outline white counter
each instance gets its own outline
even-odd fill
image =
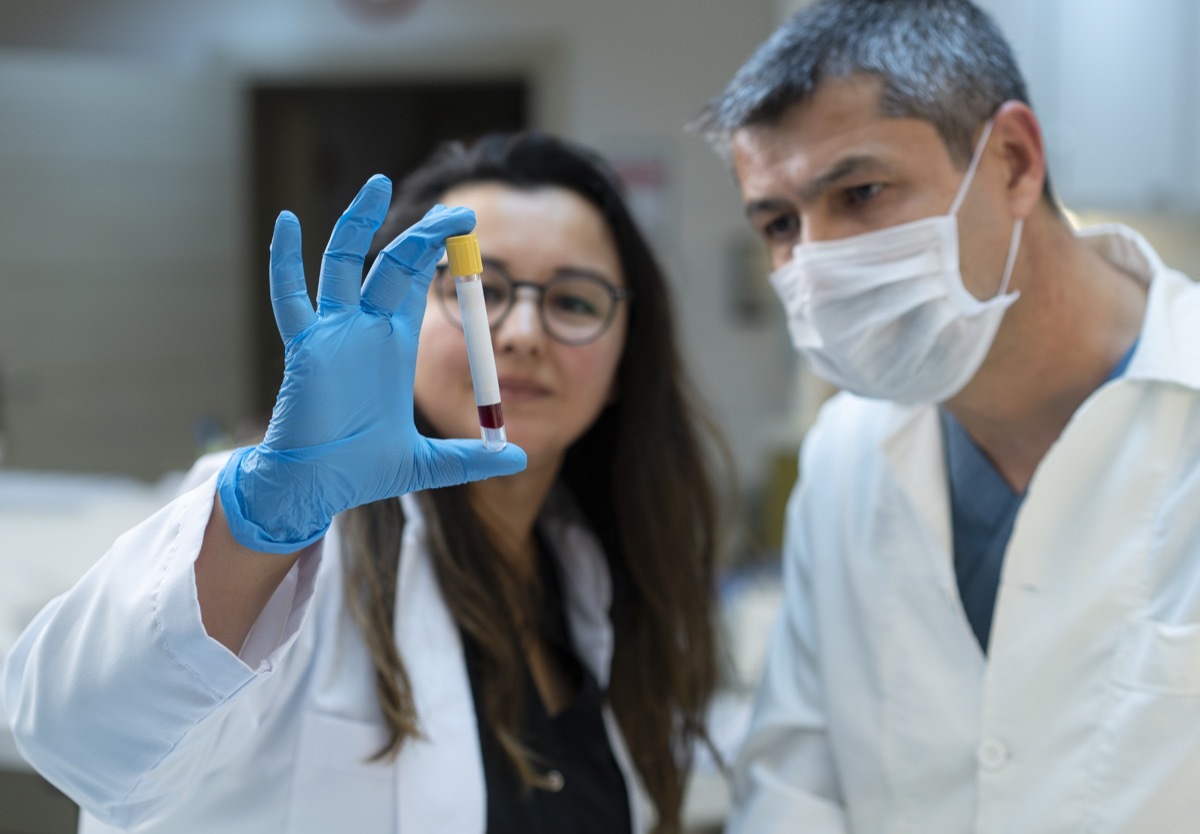
[[[178,477],[167,478],[155,485],[124,477],[0,469],[0,665],[25,626],[47,602],[74,584],[108,548],[117,536],[158,510],[173,497]],[[5,716],[0,710],[0,769],[29,769],[16,751]]]

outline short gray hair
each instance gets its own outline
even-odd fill
[[[1026,86],[1007,41],[991,18],[968,0],[822,0],[797,12],[754,52],[722,93],[711,100],[689,128],[701,134],[727,160],[734,132],[744,127],[775,124],[792,105],[808,100],[823,79],[872,76],[881,80],[880,109],[885,116],[919,118],[933,124],[953,158],[964,166],[971,157],[976,129],[1006,101],[1015,100],[1029,104]],[[1047,177],[1046,196],[1051,196]]]

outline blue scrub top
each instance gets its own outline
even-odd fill
[[[939,408],[946,456],[952,516],[954,563],[958,589],[964,610],[982,650],[986,655],[1003,559],[1018,511],[1025,496],[1025,492],[1017,493],[1003,478],[992,462],[961,425],[945,408]],[[1123,376],[1136,346],[1135,342],[1110,373],[1106,382]]]

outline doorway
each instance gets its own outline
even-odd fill
[[[251,136],[250,259],[248,270],[254,368],[251,375],[253,411],[264,428],[282,380],[283,350],[275,325],[267,285],[268,252],[275,217],[286,207],[299,217],[303,231],[303,254],[310,297],[315,296],[320,260],[333,224],[369,176],[381,172],[397,183],[446,139],[468,140],[491,131],[520,129],[528,126],[530,84],[522,79],[489,79],[474,81],[391,83],[254,85],[249,91]]]

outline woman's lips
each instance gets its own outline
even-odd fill
[[[507,377],[502,377],[498,380],[502,401],[511,400],[534,399],[550,395],[550,390],[544,386],[532,380]]]

